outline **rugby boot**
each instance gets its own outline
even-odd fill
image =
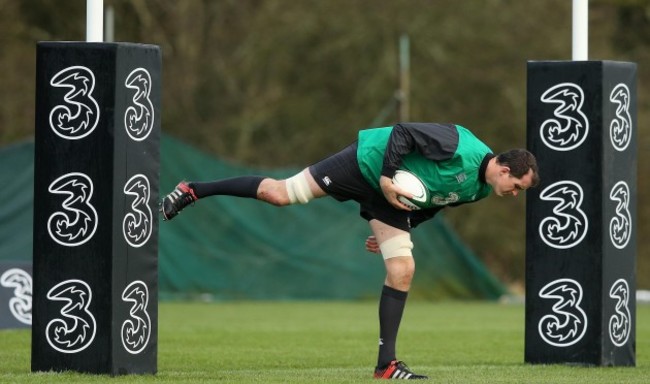
[[[198,199],[193,190],[185,181],[179,183],[173,191],[162,199],[159,210],[161,213],[164,221],[171,220],[187,206],[194,203]]]
[[[376,379],[403,379],[407,380],[418,379],[428,379],[428,376],[423,375],[419,375],[412,372],[404,362],[396,360],[393,360],[386,366],[382,368],[378,368],[375,370],[374,377]]]

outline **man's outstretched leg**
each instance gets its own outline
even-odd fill
[[[379,304],[380,337],[378,359],[374,375],[375,378],[390,379],[427,379],[427,376],[414,374],[405,364],[396,358],[396,342],[399,328],[415,268],[414,261],[411,252],[413,246],[409,233],[390,226],[373,219],[370,224],[384,259],[387,272],[386,278]]]
[[[160,211],[164,220],[171,220],[187,206],[204,197],[219,195],[225,195],[257,199],[278,206],[300,203],[304,204],[314,198],[321,197],[326,194],[316,183],[307,168],[299,173],[287,179],[278,180],[262,176],[244,176],[205,182],[180,182],[173,191],[163,198],[160,204]]]
[[[160,204],[160,211],[165,221],[172,219],[186,207],[201,198],[213,195],[227,195],[243,197],[256,198],[258,187],[265,178],[261,176],[244,176],[210,182],[180,182],[173,191],[163,198]]]

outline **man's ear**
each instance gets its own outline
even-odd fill
[[[500,165],[500,168],[499,173],[502,174],[509,174],[510,172],[510,168],[508,166],[504,165]]]

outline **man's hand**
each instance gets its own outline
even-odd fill
[[[366,250],[372,253],[380,254],[381,252],[376,237],[371,235],[366,239],[365,244]]]
[[[413,198],[412,194],[404,190],[397,185],[392,182],[391,178],[382,175],[380,178],[380,186],[385,197],[388,202],[393,206],[398,209],[409,211],[412,210],[398,200],[398,196],[403,196],[407,198]]]

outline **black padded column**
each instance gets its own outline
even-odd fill
[[[84,372],[117,374],[157,372],[157,265],[158,239],[156,205],[158,198],[160,129],[161,55],[158,46],[124,43],[108,43],[46,42],[37,45],[34,213],[34,299],[32,349],[32,370],[74,370]]]
[[[586,61],[582,62],[529,62],[527,99],[528,148],[538,156],[542,184],[527,193],[526,306],[525,362],[533,363],[578,363],[596,365],[635,365],[636,271],[637,138],[636,109],[636,64],[606,61]]]

